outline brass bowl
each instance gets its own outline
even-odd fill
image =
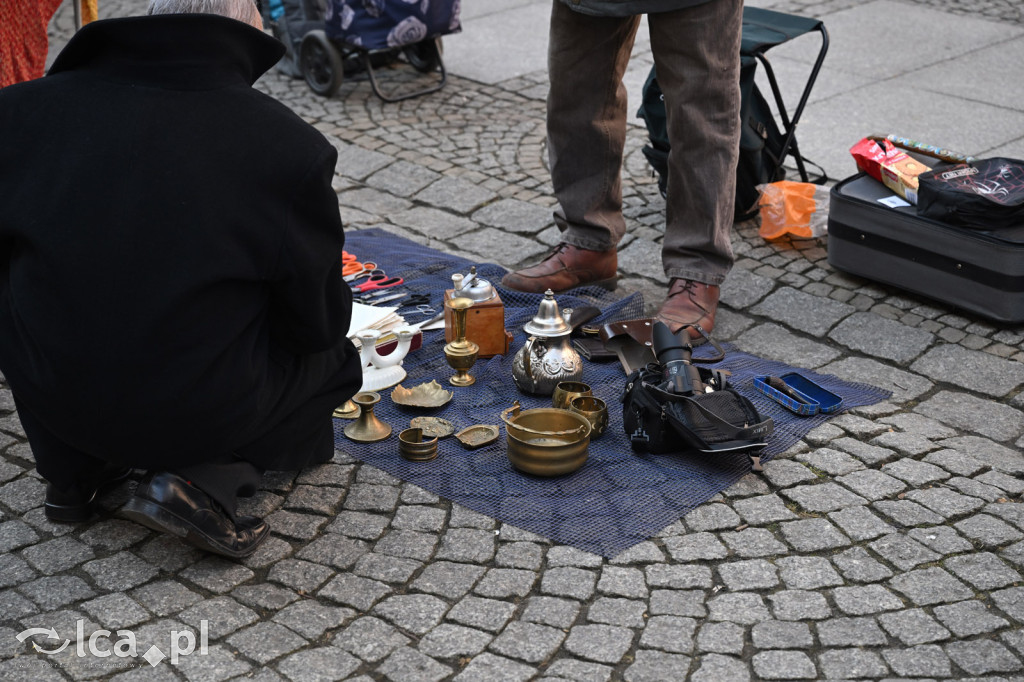
[[[437,457],[438,437],[424,439],[423,429],[417,428],[408,428],[399,433],[399,453],[404,459],[414,461],[429,461]]]
[[[518,400],[513,407],[501,412],[501,419],[505,423],[507,435],[507,455],[513,467],[529,474],[548,477],[568,474],[580,468],[587,459],[591,428],[589,421],[579,414],[556,408],[538,408],[521,411]]]

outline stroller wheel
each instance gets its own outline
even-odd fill
[[[341,57],[337,49],[328,39],[323,30],[313,30],[306,34],[302,39],[299,50],[300,66],[303,75],[310,88],[317,94],[327,97],[333,96],[341,85],[344,71]]]
[[[424,73],[428,73],[436,70],[440,63],[443,46],[440,38],[428,39],[403,47],[403,54],[409,62],[416,70]]]

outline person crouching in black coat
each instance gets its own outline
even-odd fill
[[[265,33],[253,0],[151,0],[150,15],[89,23],[70,40],[45,78],[0,89],[0,364],[42,477],[48,482],[44,511],[52,521],[87,521],[98,494],[136,468],[147,471],[123,512],[132,519],[214,553],[236,558],[251,554],[270,531],[265,521],[236,515],[237,496],[254,494],[264,469],[289,470],[327,461],[333,456],[332,411],[360,389],[362,367],[348,336],[352,295],[341,274],[343,232],[332,181],[338,154],[321,134],[280,103],[252,88],[254,81],[281,58],[285,47]]]

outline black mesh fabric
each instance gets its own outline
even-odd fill
[[[470,371],[477,383],[465,388],[450,387],[446,381],[454,373],[443,358],[444,331],[425,331],[423,347],[409,355],[403,365],[409,376],[402,384],[407,388],[434,379],[454,392],[453,400],[438,410],[419,411],[394,404],[386,388],[374,414],[393,427],[391,438],[368,445],[347,440],[342,431],[349,421],[335,419],[336,446],[341,451],[465,507],[564,544],[610,558],[657,533],[691,509],[724,490],[750,471],[750,459],[744,455],[716,456],[676,454],[643,456],[633,452],[623,428],[620,398],[626,377],[618,362],[585,362],[583,379],[609,407],[609,432],[590,444],[587,462],[573,474],[552,478],[535,477],[514,470],[506,457],[505,428],[496,443],[476,450],[466,450],[451,436],[440,441],[436,460],[412,463],[399,457],[397,435],[414,416],[437,416],[451,421],[457,430],[475,424],[501,425],[500,412],[519,400],[524,409],[550,406],[550,397],[521,394],[511,379],[512,356],[527,339],[521,326],[535,315],[543,296],[498,289],[505,308],[506,328],[515,334],[510,356],[479,361]],[[346,250],[365,260],[374,260],[391,276],[404,277],[407,291],[430,294],[432,304],[440,310],[445,289],[451,288],[451,273],[468,271],[471,261],[442,253],[377,229],[347,233]],[[790,366],[748,355],[726,345],[727,359],[711,367],[732,371],[731,384],[763,414],[775,418],[775,429],[762,456],[762,462],[787,449],[811,429],[825,422],[830,416],[798,417],[761,395],[752,387],[753,376],[794,371]],[[583,288],[558,296],[560,307],[598,306],[603,312],[598,322],[642,317],[644,307],[638,293],[619,300],[601,289]],[[872,404],[888,396],[885,391],[800,369],[804,375],[844,398],[846,407]],[[497,285],[505,271],[495,264],[477,264],[479,274]],[[699,347],[696,356],[709,352]],[[411,316],[410,323],[423,318]]]

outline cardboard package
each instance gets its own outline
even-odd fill
[[[912,204],[917,204],[918,188],[918,176],[932,168],[898,148],[888,140],[883,139],[878,141],[868,138],[863,138],[850,149],[858,168],[880,182]]]

